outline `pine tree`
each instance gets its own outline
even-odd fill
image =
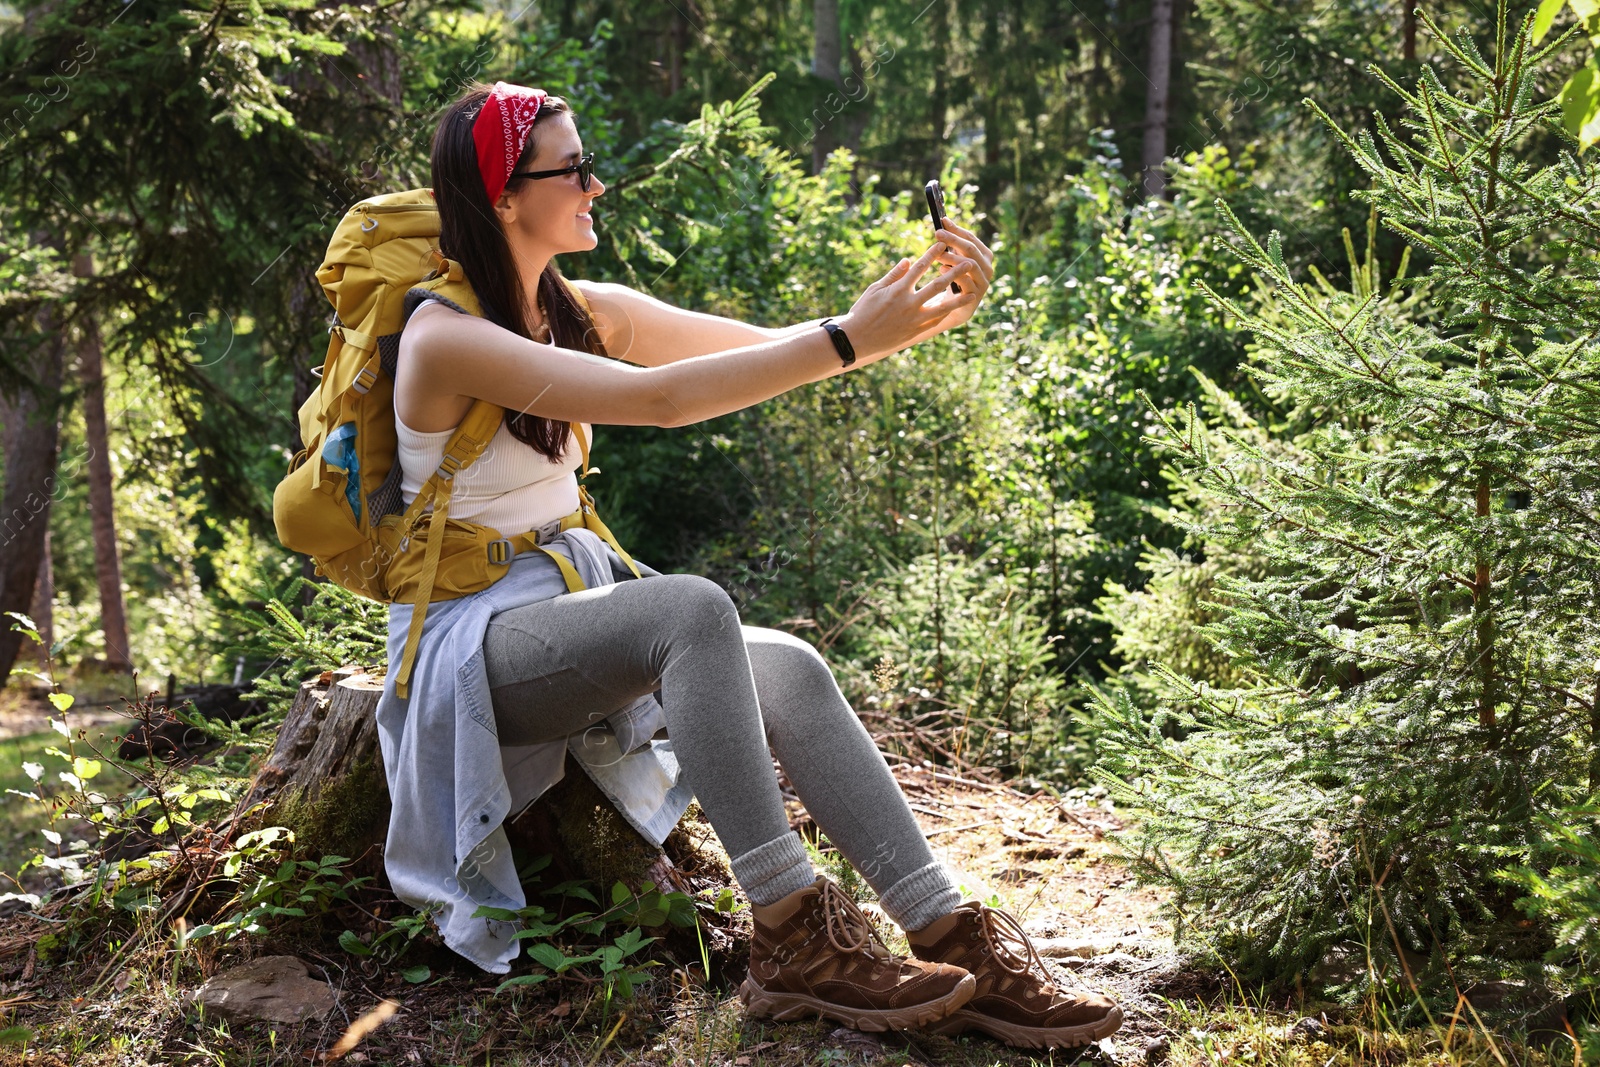
[[[1557,90],[1573,34],[1537,47],[1501,4],[1488,57],[1466,32],[1449,36],[1421,9],[1418,15],[1452,62],[1446,74],[1424,65],[1413,89],[1369,68],[1402,101],[1404,120],[1352,135],[1308,100],[1372,181],[1362,196],[1425,264],[1426,307],[1402,309],[1409,281],[1382,284],[1370,256],[1347,291],[1291,276],[1277,232],[1262,246],[1226,208],[1236,251],[1269,290],[1255,306],[1215,296],[1213,301],[1256,339],[1251,368],[1284,415],[1286,447],[1265,448],[1224,425],[1206,426],[1192,407],[1165,417],[1156,441],[1190,486],[1211,498],[1189,531],[1196,540],[1245,548],[1265,569],[1218,579],[1219,618],[1206,632],[1242,679],[1225,691],[1168,672],[1173,698],[1153,710],[1138,707],[1131,689],[1101,695],[1096,706],[1110,725],[1100,773],[1148,814],[1127,844],[1141,875],[1170,886],[1181,928],[1264,973],[1303,973],[1333,954],[1355,955],[1361,977],[1446,993],[1471,977],[1537,964],[1556,944],[1553,920],[1528,921],[1502,868],[1548,861],[1542,838],[1600,784],[1600,500],[1600,297],[1600,178],[1561,126]]]

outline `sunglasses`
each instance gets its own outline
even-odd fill
[[[592,175],[594,154],[591,152],[581,157],[577,163],[563,168],[542,171],[514,172],[506,179],[526,178],[535,179],[559,176],[576,171],[578,175],[581,188],[584,192],[589,192]]]

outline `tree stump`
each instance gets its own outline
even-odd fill
[[[384,676],[345,666],[303,683],[280,728],[274,750],[255,775],[234,813],[241,830],[279,824],[293,830],[299,851],[308,858],[331,854],[355,858],[358,873],[370,874],[386,885],[381,859],[391,808],[375,719]],[[597,882],[603,891],[619,880],[636,891],[643,882],[690,893],[733,884],[726,856],[696,806],[667,839],[664,852],[637,834],[568,752],[565,778],[505,825],[510,843],[529,857],[548,854],[553,858],[549,871],[561,878],[581,878]]]

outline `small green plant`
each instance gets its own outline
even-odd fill
[[[63,765],[52,778],[43,763],[25,762],[22,767],[34,786],[30,791],[6,790],[42,807],[46,825],[39,831],[50,847],[38,847],[11,878],[20,891],[2,896],[38,906],[42,896],[26,891],[20,877],[33,867],[55,871],[65,890],[76,887],[74,916],[92,920],[106,904],[116,912],[156,914],[156,922],[141,923],[141,934],[120,942],[113,959],[125,954],[150,931],[163,929],[176,917],[176,949],[205,937],[235,938],[261,932],[272,918],[304,918],[348,897],[371,878],[344,879],[339,874],[346,857],[296,858],[289,854],[295,835],[285,827],[269,826],[230,838],[234,805],[233,778],[223,770],[196,763],[170,764],[152,755],[144,761],[122,761],[101,751],[68,722],[75,697],[55,690],[47,698],[60,716],[49,721],[63,743],[43,750]],[[260,747],[261,741],[237,728],[192,714],[174,713],[186,725]],[[135,787],[122,795],[95,787],[109,767],[132,777]],[[153,731],[164,710],[142,701],[131,705],[132,720]],[[232,885],[232,896],[201,914],[216,917],[190,926],[195,908]],[[95,830],[95,840],[68,840],[62,830],[86,824]],[[148,850],[142,855],[107,859],[119,845],[131,842]],[[37,640],[37,633],[28,617],[11,613],[14,628]],[[31,672],[56,688],[47,657],[45,672]],[[77,937],[76,925],[65,928],[69,950]]]
[[[53,661],[46,657],[46,670],[14,669],[12,673],[31,673],[53,687],[47,698],[61,718],[50,717],[48,725],[62,737],[64,747],[47,747],[44,752],[65,765],[49,778],[45,764],[29,761],[22,768],[34,785],[30,791],[6,790],[43,808],[46,823],[40,833],[54,850],[38,847],[11,878],[21,890],[21,874],[37,866],[57,872],[64,886],[76,886],[92,877],[84,865],[100,855],[107,844],[135,835],[156,839],[159,848],[137,861],[101,862],[93,874],[92,901],[98,904],[103,887],[123,879],[130,871],[151,870],[158,865],[177,864],[197,884],[207,877],[199,868],[201,860],[181,844],[195,830],[197,818],[215,806],[231,806],[233,799],[214,771],[171,766],[152,757],[145,763],[117,761],[89,742],[86,729],[73,730],[68,717],[76,698],[60,690],[53,676]],[[133,777],[137,787],[126,795],[114,795],[91,784],[110,765]],[[131,704],[131,717],[148,731],[154,729],[161,711],[145,702]],[[96,829],[96,841],[66,840],[58,826],[76,826],[84,822]],[[40,637],[30,618],[15,613],[6,613],[14,620],[12,628],[37,641]],[[20,891],[0,899],[23,899],[35,906],[39,895]],[[126,881],[116,895],[117,903],[127,903]]]
[[[280,917],[305,918],[310,914],[324,912],[336,901],[348,900],[352,891],[372,880],[368,876],[340,879],[341,867],[350,862],[345,856],[325,856],[317,860],[293,858],[284,854],[294,841],[293,831],[275,826],[239,835],[233,849],[223,853],[223,880],[235,881],[239,889],[216,912],[229,912],[225,917],[194,927],[187,935],[188,942],[212,935],[231,941],[242,934],[261,933],[266,921]],[[276,861],[270,874],[266,870]]]
[[[631,998],[635,985],[647,977],[647,969],[658,965],[658,961],[640,962],[629,958],[657,938],[643,935],[641,929],[672,925],[682,927],[697,924],[693,899],[681,892],[663,892],[647,880],[636,894],[620,881],[612,885],[610,906],[600,910],[583,910],[561,917],[561,901],[580,900],[599,908],[599,902],[588,882],[570,880],[539,890],[542,896],[559,898],[552,907],[532,904],[518,910],[479,906],[473,916],[522,923],[522,927],[512,939],[533,941],[526,952],[543,971],[511,977],[496,987],[496,994],[510,988],[540,984],[590,963],[596,966],[607,1006],[614,992]],[[610,938],[610,942],[589,950],[573,934],[594,939]],[[550,856],[542,856],[524,870],[533,875],[550,863]],[[612,935],[607,928],[623,927],[621,934]]]
[[[228,651],[253,660],[272,663],[273,667],[257,676],[247,698],[264,697],[270,707],[289,708],[303,679],[317,671],[354,663],[373,667],[386,661],[387,626],[384,605],[366,599],[331,582],[311,583],[296,575],[278,596],[264,596],[265,612],[237,618],[251,636]],[[314,594],[300,609],[300,618],[288,605],[301,601],[308,587]]]
[[[341,947],[353,955],[372,958],[382,964],[387,964],[402,956],[417,937],[428,930],[432,912],[416,911],[385,922],[385,928],[369,941],[365,941],[354,931],[348,929],[342,932],[338,940]]]
[[[801,839],[812,865],[827,876],[858,901],[876,901],[876,893],[842,853],[819,831],[814,840],[802,833]]]

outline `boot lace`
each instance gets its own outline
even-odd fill
[[[837,884],[825,879],[820,885],[820,901],[824,929],[833,948],[842,953],[866,952],[871,955],[892,958],[892,953],[878,936],[870,920],[851,896]]]
[[[1009,912],[980,903],[978,911],[979,923],[992,957],[1001,968],[1014,975],[1023,976],[1035,971],[1043,981],[1047,991],[1053,992],[1056,988],[1034,947],[1017,919]]]

